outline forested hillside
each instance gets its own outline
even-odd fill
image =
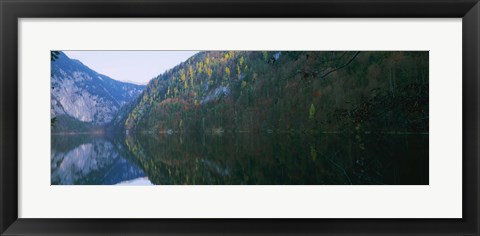
[[[303,132],[308,133],[331,132],[428,132],[428,52],[390,52],[322,51],[308,52],[286,51],[207,51],[198,53],[186,61],[151,80],[143,92],[131,107],[121,112],[116,121],[118,125],[134,132],[165,133],[182,132],[203,132],[212,133],[235,132]]]

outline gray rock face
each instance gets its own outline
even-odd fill
[[[51,94],[51,116],[54,117],[65,115],[72,117],[82,122],[90,123],[96,125],[102,125],[110,122],[121,107],[139,96],[143,90],[145,86],[117,81],[96,72],[84,65],[80,61],[70,59],[62,52],[57,60],[51,62],[51,83],[52,87]]]

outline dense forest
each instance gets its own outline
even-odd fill
[[[423,133],[428,132],[428,52],[412,51],[385,52],[355,51],[208,51],[198,53],[184,62],[151,80],[143,92],[134,103],[122,110],[114,121],[115,127],[134,132],[160,133],[191,132],[203,132],[216,134],[226,132],[328,133],[335,132]]]
[[[51,184],[124,184],[128,185],[165,184],[249,184],[269,185],[312,184],[318,185],[369,184],[429,184],[429,53],[425,51],[204,51],[189,54],[190,58],[150,80],[147,86],[118,81],[92,70],[79,61],[68,58],[66,54],[58,53],[52,60],[52,84],[51,111],[52,117]],[[142,63],[158,65],[159,61],[132,62],[132,70],[138,71]],[[173,60],[175,52],[168,52],[168,59]]]

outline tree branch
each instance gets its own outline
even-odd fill
[[[349,61],[342,65],[338,67],[336,67],[326,72],[322,75],[321,74],[320,78],[323,78],[329,75],[329,74],[341,69],[345,67],[351,63],[358,55],[360,53],[359,51],[357,52],[351,57]]]

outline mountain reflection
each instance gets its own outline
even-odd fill
[[[144,185],[148,184],[165,185],[179,184],[196,185],[289,185],[293,184],[312,185],[337,185],[352,184],[361,185],[384,184],[428,184],[428,135],[416,134],[371,134],[367,135],[337,134],[290,134],[268,133],[264,134],[240,133],[204,134],[200,133],[186,134],[175,133],[161,135],[141,134],[124,136],[120,134],[114,138],[83,136],[52,136],[52,184],[99,184]]]
[[[280,185],[300,184],[311,185],[376,184],[428,184],[428,135],[350,135],[325,134],[319,135],[293,134],[225,133],[216,135],[199,133],[197,134],[133,135],[127,136],[125,142],[138,164],[154,184],[201,184],[207,185],[216,184],[237,185],[241,184]]]
[[[102,137],[78,135],[52,135],[51,171],[51,181],[54,185],[58,184],[69,185],[75,184],[96,185],[108,185],[126,181],[145,176],[144,172],[136,165],[132,163],[122,151],[122,145],[116,146],[111,142]]]

